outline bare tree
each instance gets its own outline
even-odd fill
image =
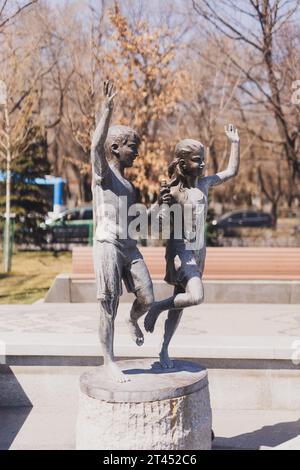
[[[267,199],[271,204],[271,212],[273,217],[274,223],[274,227],[276,227],[277,220],[278,216],[278,207],[280,199],[283,195],[282,190],[282,175],[279,169],[274,176],[274,170],[269,171],[265,169],[267,168],[262,169],[262,166],[258,166],[258,177],[261,190]]]
[[[273,116],[278,130],[278,138],[270,137],[264,131],[257,133],[258,139],[282,146],[285,158],[288,163],[291,184],[295,185],[300,175],[299,137],[299,128],[295,129],[295,124],[291,122],[289,114],[290,97],[287,103],[281,76],[286,72],[281,70],[282,62],[278,60],[280,54],[277,40],[282,31],[292,20],[299,11],[299,0],[288,1],[280,0],[245,0],[242,4],[227,0],[220,2],[204,0],[192,0],[195,11],[219,34],[219,46],[223,53],[228,56],[233,66],[242,73],[245,80],[239,87],[245,97],[248,97],[252,105],[256,104],[264,107],[266,112]],[[222,38],[224,36],[240,45],[243,44],[243,54],[240,48],[236,54],[229,53],[224,46]]]
[[[203,139],[207,146],[208,154],[208,160],[211,166],[212,171],[216,173],[226,157],[223,150],[219,153],[219,146],[220,136],[223,144],[223,135],[224,119],[230,116],[231,120],[235,109],[235,98],[241,78],[239,73],[233,73],[229,59],[221,53],[213,40],[209,40],[200,45],[197,52],[197,46],[195,43],[192,50],[192,56],[185,61],[185,69],[188,70],[188,74],[183,93],[183,98],[181,105],[180,125],[181,129],[180,133],[187,135],[192,132],[197,137]]]
[[[12,2],[10,2],[7,0],[3,0],[0,4],[0,33],[4,26],[6,25],[19,15],[22,12],[26,9],[35,4],[39,1],[38,0],[34,0],[22,2],[14,2],[14,6],[12,8],[11,6]]]

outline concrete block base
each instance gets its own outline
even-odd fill
[[[130,382],[120,383],[113,382],[106,374],[103,366],[91,369],[80,377],[80,387],[79,410],[77,424],[76,449],[85,450],[211,450],[211,439],[212,419],[206,369],[193,363],[185,361],[175,361],[174,368],[167,371],[163,370],[155,360],[142,359],[125,361],[119,363],[122,370],[130,378]]]

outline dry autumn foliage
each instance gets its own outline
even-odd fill
[[[73,101],[68,103],[68,120],[74,137],[88,158],[92,131],[95,127],[97,108],[101,109],[101,80],[108,77],[113,81],[118,92],[113,119],[115,123],[129,125],[137,130],[141,138],[140,154],[130,175],[139,189],[142,200],[147,202],[153,198],[158,188],[159,179],[166,175],[168,157],[170,144],[164,133],[164,124],[173,117],[180,97],[184,73],[174,69],[175,45],[172,41],[168,30],[163,28],[152,31],[146,21],[138,21],[132,26],[120,10],[117,3],[109,12],[110,26],[114,29],[105,55],[99,39],[93,31],[89,44],[82,42],[73,53],[75,76],[82,79],[73,81]],[[77,56],[82,57],[83,49],[90,51],[90,66],[87,73]],[[82,173],[90,172],[90,162],[86,159],[76,162]],[[73,157],[67,157],[67,161],[74,161]]]
[[[149,200],[157,190],[159,179],[166,175],[167,166],[170,150],[170,138],[165,131],[165,124],[174,117],[177,105],[182,95],[181,91],[185,76],[184,72],[174,68],[174,61],[176,53],[176,46],[170,36],[170,31],[166,28],[151,30],[147,21],[139,21],[132,27],[126,17],[122,14],[117,3],[109,13],[109,17],[114,30],[112,37],[113,47],[104,58],[107,64],[107,74],[112,77],[119,92],[115,119],[122,124],[130,125],[137,130],[141,138],[140,155],[136,162],[131,174],[136,186],[140,189],[143,200]]]

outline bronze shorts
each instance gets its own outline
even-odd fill
[[[122,279],[128,292],[135,292],[142,288],[150,285],[152,289],[152,283],[148,269],[141,254],[136,245],[130,246],[119,246],[110,242],[94,240],[93,251],[93,258],[97,292],[97,299],[104,299],[122,295]]]

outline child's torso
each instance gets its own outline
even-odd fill
[[[94,185],[93,190],[93,199],[95,208],[96,224],[96,240],[103,241],[117,242],[127,245],[136,244],[136,241],[129,238],[127,231],[129,223],[135,218],[128,215],[129,208],[136,203],[136,190],[133,185],[120,174],[115,172],[110,167],[108,173],[101,184]]]
[[[208,189],[204,183],[204,182],[199,181],[196,187],[189,188],[178,185],[174,187],[171,187],[171,195],[173,196],[174,202],[181,206],[182,218],[182,224],[183,230],[180,237],[179,229],[176,234],[176,227],[174,222],[171,239],[167,243],[173,250],[177,248],[177,250],[188,249],[198,252],[205,248],[205,224],[208,207]]]

